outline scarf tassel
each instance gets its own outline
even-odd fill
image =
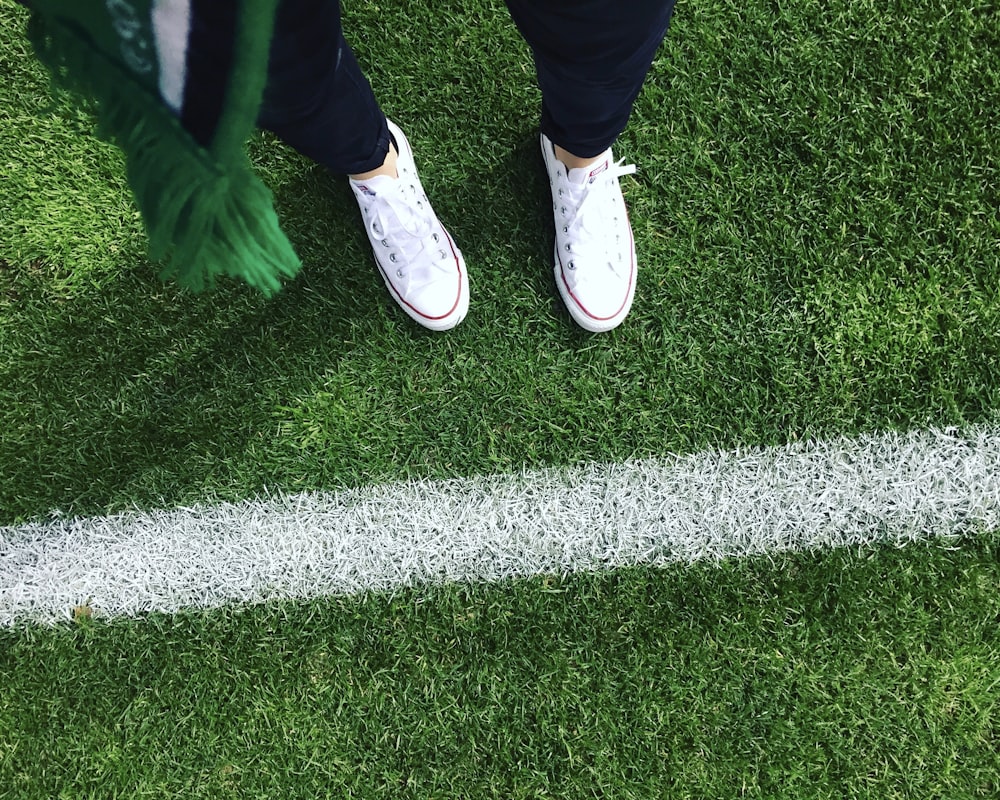
[[[151,260],[167,262],[160,275],[197,292],[214,286],[219,275],[235,276],[270,296],[281,288],[281,279],[294,277],[302,265],[280,226],[273,205],[273,196],[254,173],[243,150],[229,163],[223,164],[193,140],[173,114],[123,69],[61,23],[33,13],[27,32],[39,59],[48,69],[55,85],[97,99],[98,135],[118,145],[126,155],[127,179],[145,223]]]

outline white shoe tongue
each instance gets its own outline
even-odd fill
[[[598,176],[609,168],[609,160],[605,158],[587,166],[568,170],[568,179],[571,183],[580,184],[584,184],[590,179]]]

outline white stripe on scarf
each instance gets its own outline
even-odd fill
[[[183,103],[186,76],[187,50],[190,32],[191,18],[190,0],[153,0],[152,20],[159,65],[159,90],[164,101],[176,114],[180,114]]]

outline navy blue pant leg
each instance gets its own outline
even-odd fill
[[[674,0],[506,0],[511,15],[533,52],[538,81],[542,94],[541,130],[555,143],[581,158],[596,156],[612,145],[624,128],[656,52],[665,37],[673,11]]]
[[[339,0],[282,0],[278,7],[268,66],[268,79],[258,120],[259,126],[272,131],[298,151],[335,172],[347,174],[365,172],[380,166],[387,154],[390,140],[386,121],[370,87],[343,36]],[[232,40],[236,22],[236,0],[192,0],[192,26],[188,60],[189,77],[182,112],[182,123],[202,145],[210,142],[224,99],[234,54],[227,47]]]
[[[542,96],[541,130],[555,142],[581,158],[597,155],[613,143],[623,129],[656,51],[665,36],[675,0],[506,0],[513,18],[533,51]],[[379,167],[389,149],[389,135],[384,115],[342,34],[340,0],[281,0],[269,62],[269,78],[259,122],[298,151],[338,173],[360,173]],[[193,0],[194,24],[192,75],[195,92],[185,98],[184,124],[200,138],[207,138],[220,105],[221,77],[227,73],[232,54],[220,53],[214,32],[234,23],[232,0]]]
[[[268,82],[258,123],[301,153],[337,173],[354,174],[373,170],[382,164],[388,151],[390,139],[385,117],[342,32],[339,0],[283,0],[278,9],[269,62]]]

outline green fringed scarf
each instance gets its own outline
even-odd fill
[[[162,274],[196,291],[212,285],[219,274],[236,276],[269,295],[281,288],[280,278],[294,276],[301,264],[278,224],[271,193],[253,173],[243,147],[255,124],[266,80],[268,54],[278,0],[239,0],[232,66],[219,119],[209,143],[203,147],[183,127],[177,113],[185,82],[184,65],[190,25],[190,6],[187,0],[26,0],[32,11],[28,32],[39,59],[47,66],[55,83],[97,101],[98,134],[115,142],[126,154],[128,180],[145,221],[151,259],[167,262]]]

